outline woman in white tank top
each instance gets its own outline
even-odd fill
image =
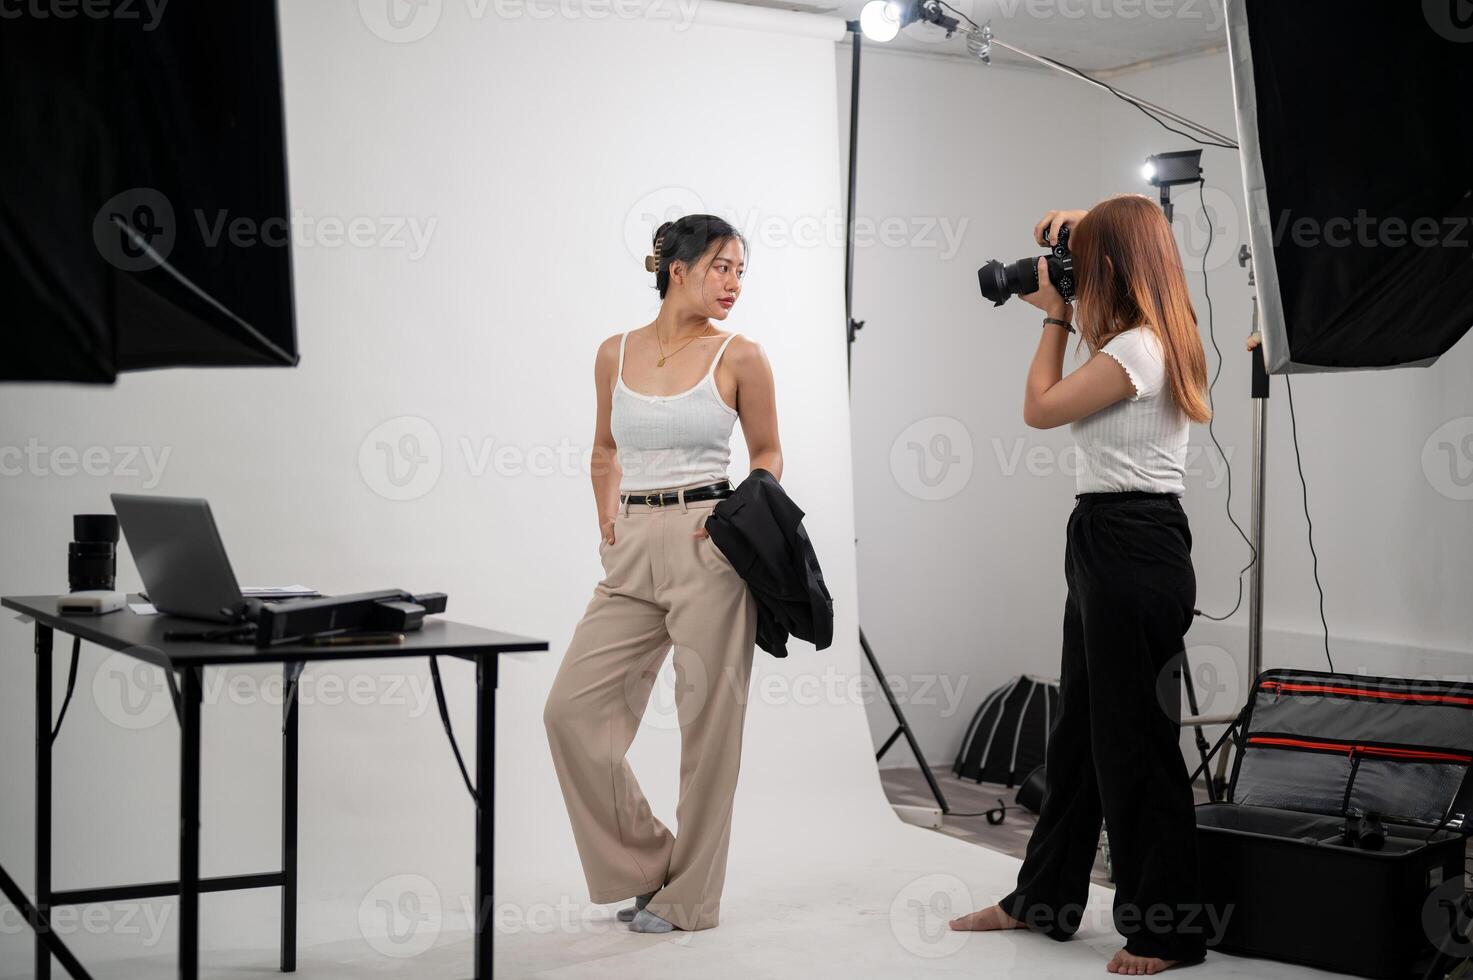
[[[710,342],[720,342],[703,376],[691,386],[671,394],[643,394],[629,387],[622,376],[629,334],[619,337],[619,358],[614,380],[609,424],[621,473],[620,492],[652,490],[725,480],[730,457],[729,440],[738,412],[725,401],[716,380],[717,365],[735,334],[710,336]],[[701,336],[680,347],[693,345],[708,338]]]
[[[692,215],[662,225],[655,237],[655,279],[663,303],[654,322],[606,339],[599,349],[596,364],[597,413],[591,468],[601,536],[608,545],[618,543],[613,523],[623,493],[692,487],[726,480],[732,427],[739,417],[749,450],[750,469],[764,468],[781,480],[782,466],[773,375],[762,348],[750,339],[717,331],[712,321],[725,321],[741,293],[746,251],[744,239],[727,222],[712,216]]]
[[[710,215],[689,215],[658,228],[647,264],[663,302],[653,323],[605,339],[596,358],[597,415],[591,465],[604,575],[574,632],[543,710],[549,743],[592,902],[636,901],[618,914],[636,932],[707,929],[718,923],[757,622],[757,600],[705,531],[706,516],[732,488],[727,476],[732,426],[740,418],[752,467],[782,475],[773,375],[759,344],[718,330],[741,293],[746,241],[729,223]],[[654,677],[673,646],[676,677],[674,697],[682,741],[677,836],[654,816],[624,755],[646,718]]]

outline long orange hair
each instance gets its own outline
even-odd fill
[[[1167,384],[1175,402],[1193,422],[1206,422],[1212,415],[1207,400],[1207,375],[1205,355],[1173,233],[1161,209],[1145,195],[1125,194],[1104,200],[1090,209],[1071,231],[1069,245],[1074,260],[1079,326],[1082,340],[1095,352],[1119,332],[1139,326],[1152,330],[1161,343],[1165,361]]]

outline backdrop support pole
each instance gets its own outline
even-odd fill
[[[863,322],[854,320],[852,314],[857,156],[857,134],[859,118],[860,67],[863,35],[856,20],[847,23],[852,39],[851,89],[846,216],[845,285],[846,352],[849,388],[852,394],[852,348],[858,330],[863,327]]]
[[[863,327],[863,321],[855,321],[852,316],[857,156],[857,134],[859,115],[860,62],[863,36],[858,21],[848,21],[847,26],[852,38],[852,56],[846,224],[845,289],[846,351],[850,389],[852,395],[852,348],[858,330]],[[949,807],[899,704],[886,682],[883,671],[865,636],[861,625],[859,632],[860,645],[899,724],[876,753],[876,763],[880,760],[899,736],[903,734],[942,813],[949,813]]]

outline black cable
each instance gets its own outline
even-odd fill
[[[1129,104],[1133,105],[1149,118],[1166,130],[1205,147],[1212,147],[1228,149],[1238,149],[1238,144],[1201,139],[1173,127],[1139,103],[1105,83],[1101,82],[1112,94]],[[1080,72],[1075,72],[1083,77],[1089,77]]]
[[[975,817],[979,816],[986,817],[990,825],[996,825],[1001,823],[1009,809],[1022,809],[1020,805],[1007,806],[1000,797],[998,800],[999,806],[985,811],[969,812],[962,812],[943,810],[944,816],[967,817]]]
[[[1162,119],[1137,100],[1116,89],[1108,83],[1060,61],[1041,55],[1030,56],[1073,74],[1082,79],[1103,88],[1119,99],[1135,107],[1149,118],[1170,132],[1203,146],[1231,149],[1239,149],[1237,142],[1224,142],[1216,140],[1204,140],[1170,126]],[[975,32],[982,29],[973,18],[954,7],[944,0],[937,0],[938,4],[967,22]]]
[[[1207,318],[1209,338],[1217,357],[1217,368],[1209,382],[1208,391],[1209,409],[1212,413],[1208,421],[1209,435],[1223,460],[1227,475],[1227,492],[1225,505],[1227,517],[1249,548],[1251,556],[1249,562],[1239,571],[1237,599],[1232,609],[1222,616],[1214,616],[1195,608],[1195,614],[1214,621],[1224,621],[1234,615],[1241,606],[1243,595],[1243,575],[1256,564],[1258,557],[1256,548],[1233,516],[1231,509],[1232,485],[1232,470],[1229,462],[1214,432],[1215,412],[1213,393],[1223,365],[1222,353],[1215,340],[1214,315],[1207,275],[1207,258],[1214,236],[1214,229],[1209,211],[1205,203],[1205,179],[1199,179],[1199,199],[1208,229],[1208,242],[1202,257],[1203,288],[1208,312]]]
[[[473,800],[479,806],[480,802],[478,792],[469,775],[454,735],[436,657],[432,655],[428,659],[440,716],[466,787]]]
[[[1308,543],[1312,558],[1313,575],[1319,598],[1319,612],[1322,624],[1324,640],[1324,649],[1331,672],[1335,670],[1330,652],[1328,627],[1324,610],[1324,593],[1318,572],[1318,556],[1314,546],[1312,521],[1310,517],[1307,493],[1307,483],[1303,472],[1302,461],[1297,436],[1297,425],[1290,377],[1286,374],[1285,379],[1291,422],[1291,430],[1299,478],[1301,483],[1304,513],[1306,518]]]
[[[1164,129],[1200,145],[1228,149],[1238,149],[1238,143],[1212,140],[1204,140],[1171,126],[1138,101],[1116,89],[1107,82],[1093,77],[1074,67],[1046,56],[1036,55],[1040,60],[1071,73],[1080,78],[1102,87],[1113,95],[1126,103],[1134,106]]]
[[[51,735],[51,742],[55,742],[73,695],[77,678],[81,637],[74,636],[65,695],[53,729]]]
[[[1138,101],[1115,88],[1108,83],[1072,66],[1049,57],[1040,55],[1031,56],[1105,89],[1117,98],[1133,106],[1166,130],[1202,146],[1229,149],[1239,149],[1237,142],[1224,142],[1216,140],[1205,140],[1175,128]],[[938,3],[969,23],[973,30],[981,30],[980,26],[969,16],[942,0],[938,0]]]
[[[974,30],[980,30],[980,28],[972,18],[943,0],[938,0],[939,5],[949,10],[955,14],[960,18],[966,20]]]

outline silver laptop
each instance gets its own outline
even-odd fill
[[[215,622],[236,622],[243,618],[247,605],[229,562],[206,499],[120,494],[110,495],[119,523],[151,603],[160,613]]]

